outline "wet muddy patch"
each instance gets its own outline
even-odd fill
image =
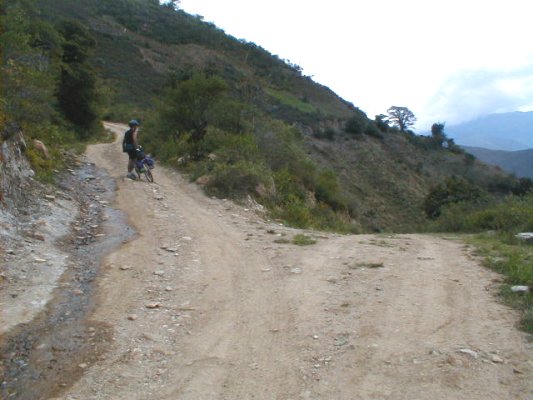
[[[2,349],[1,372],[1,399],[41,399],[56,396],[63,390],[73,385],[90,365],[105,356],[105,352],[112,339],[113,333],[111,327],[89,320],[95,307],[95,296],[102,258],[134,236],[134,231],[127,225],[125,215],[109,206],[114,200],[116,190],[114,181],[91,163],[80,162],[75,169],[71,169],[61,176],[58,186],[62,193],[77,205],[77,216],[60,239],[55,241],[54,246],[63,254],[64,270],[52,294],[52,299],[40,313],[30,322],[21,324],[7,332],[0,343]],[[52,269],[54,263],[51,257],[47,261]]]

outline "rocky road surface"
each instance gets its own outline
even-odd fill
[[[114,143],[90,146],[86,156],[118,182],[115,207],[125,211],[138,235],[104,258],[97,284],[95,306],[89,318],[96,336],[100,325],[108,331],[106,352],[88,362],[76,366],[77,374],[65,376],[55,398],[66,400],[112,399],[197,399],[279,399],[378,400],[533,399],[533,347],[516,328],[517,314],[496,301],[499,276],[481,267],[469,248],[453,238],[424,235],[340,235],[297,230],[260,218],[254,206],[239,206],[229,201],[205,197],[197,186],[186,181],[179,174],[159,166],[154,170],[155,184],[125,179],[126,156],[121,153],[119,140]],[[299,232],[314,238],[317,244],[300,247],[289,242]],[[120,138],[126,127],[115,124],[106,124]]]

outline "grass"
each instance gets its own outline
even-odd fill
[[[485,233],[473,237],[468,240],[471,244],[475,245],[477,249],[477,254],[484,257],[484,265],[504,276],[504,282],[501,288],[500,294],[505,303],[521,311],[521,317],[520,328],[531,335],[533,335],[533,294],[531,291],[527,293],[515,293],[511,291],[511,287],[515,285],[524,285],[533,288],[533,245],[521,242],[512,235],[508,234],[494,234]]]
[[[377,263],[370,263],[360,262],[362,263],[357,263],[348,267],[351,269],[367,268],[372,269],[383,268],[384,266],[385,265],[381,262]]]
[[[298,234],[293,237],[292,242],[293,244],[301,246],[309,245],[313,245],[317,242],[316,240],[306,235],[302,234]]]
[[[304,113],[314,113],[317,111],[315,107],[309,103],[299,99],[294,95],[288,92],[274,89],[272,88],[266,88],[266,92],[282,104],[296,109]]]

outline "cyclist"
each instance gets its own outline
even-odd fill
[[[138,179],[133,172],[134,166],[137,159],[138,137],[138,128],[140,124],[138,120],[133,119],[129,123],[130,129],[125,132],[123,142],[123,152],[127,153],[129,157],[127,169],[128,171],[127,178],[134,180]]]

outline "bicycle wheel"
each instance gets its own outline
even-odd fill
[[[144,167],[144,174],[148,182],[153,182],[153,176],[150,169],[146,164]]]

